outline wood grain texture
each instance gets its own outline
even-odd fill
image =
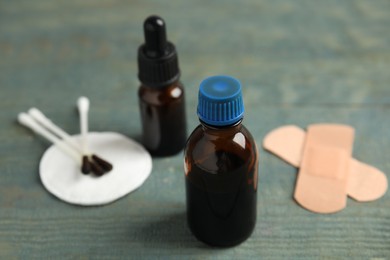
[[[253,258],[270,259],[310,259],[315,258],[390,259],[390,193],[374,203],[358,203],[349,199],[347,208],[340,213],[329,215],[317,215],[301,209],[292,199],[296,170],[261,149],[258,203],[258,219],[256,229],[251,238],[239,246],[228,249],[212,249],[196,241],[187,228],[185,218],[185,194],[181,154],[170,158],[154,159],[153,174],[139,190],[112,204],[102,207],[85,208],[68,205],[56,199],[43,189],[38,176],[38,161],[49,144],[15,123],[16,114],[35,105],[71,134],[79,130],[75,103],[79,96],[86,95],[91,99],[90,128],[95,131],[117,131],[137,139],[141,134],[136,92],[138,87],[136,60],[137,48],[143,40],[142,21],[148,14],[160,14],[167,21],[169,38],[177,45],[182,73],[182,80],[186,87],[189,130],[198,124],[195,112],[198,84],[206,75],[229,74],[242,80],[246,109],[245,124],[260,145],[267,132],[283,124],[295,124],[301,127],[320,122],[345,123],[357,128],[353,157],[380,168],[390,177],[390,32],[390,2],[386,0],[303,1],[272,0],[218,1],[122,1],[118,0],[90,1],[60,0],[13,1],[1,0],[0,8],[0,259],[7,259],[110,258],[237,259]]]

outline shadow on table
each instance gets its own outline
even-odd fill
[[[143,243],[145,247],[155,248],[159,248],[163,247],[168,248],[204,248],[206,249],[211,248],[206,245],[198,241],[191,233],[187,226],[186,219],[186,212],[176,213],[170,215],[166,215],[159,217],[159,219],[155,221],[148,222],[139,227],[139,230],[137,230],[137,240]],[[134,234],[134,230],[132,230],[133,236]]]

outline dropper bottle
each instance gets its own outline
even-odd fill
[[[171,42],[167,41],[166,32],[165,21],[161,18],[157,16],[149,16],[144,23],[144,29],[145,43],[138,48],[138,57],[139,79],[142,83],[138,92],[143,134],[143,143],[152,155],[159,156],[167,156],[175,154],[182,150],[185,144],[187,136],[186,124],[184,90],[183,85],[179,82],[180,74],[177,51],[175,47]]]

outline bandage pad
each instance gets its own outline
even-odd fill
[[[312,125],[308,127],[308,131],[305,142],[301,164],[297,180],[294,197],[299,204],[312,211],[320,213],[331,213],[336,212],[342,209],[346,206],[347,194],[347,184],[349,169],[349,164],[352,152],[354,135],[354,131],[351,127],[339,125],[328,125],[322,124],[320,125]]]
[[[388,184],[387,179],[385,174],[376,168],[358,161],[352,158],[349,167],[349,175],[347,189],[348,196],[358,201],[363,202],[375,200],[383,196],[387,190]],[[296,167],[300,167],[303,155],[303,149],[305,144],[306,134],[304,130],[294,125],[289,125],[280,127],[268,133],[264,140],[263,145],[265,149],[279,157],[283,160]]]

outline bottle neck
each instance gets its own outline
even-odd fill
[[[151,86],[147,84],[145,84],[141,82],[141,86],[145,87],[149,89],[158,90],[162,90],[167,89],[173,86],[176,86],[181,84],[178,78],[177,80],[169,84],[165,84],[160,86]]]
[[[240,120],[233,124],[224,126],[216,126],[210,125],[206,123],[201,120],[199,120],[201,124],[204,131],[206,131],[211,134],[216,134],[222,132],[235,132],[239,131],[242,127],[242,120],[244,119],[240,119]]]

